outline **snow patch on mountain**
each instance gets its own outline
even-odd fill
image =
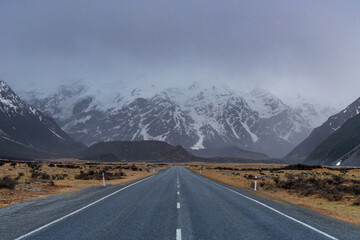
[[[152,85],[144,86],[116,86],[111,89],[93,89],[80,83],[69,86],[63,86],[54,94],[38,99],[36,93],[26,93],[26,99],[47,114],[55,118],[58,122],[71,136],[88,144],[92,144],[99,141],[122,140],[160,140],[176,145],[180,144],[186,148],[199,149],[232,145],[249,150],[262,152],[272,156],[280,156],[284,154],[305,138],[320,120],[324,114],[310,104],[306,103],[295,107],[289,106],[269,92],[261,89],[255,89],[250,92],[244,92],[236,91],[225,85],[208,85],[196,83],[189,86],[173,88],[163,88]]]
[[[265,90],[258,88],[256,88],[249,93],[245,95],[247,101],[250,107],[259,113],[260,117],[265,118],[269,118],[278,114],[288,109],[288,106],[284,104],[281,100],[273,95],[269,92]]]
[[[258,141],[259,137],[257,135],[252,132],[251,131],[249,127],[246,123],[242,122],[241,123],[242,125],[245,129],[250,135],[253,142],[254,143]]]
[[[64,141],[65,141],[65,139],[59,135],[53,130],[50,128],[48,128],[55,136]]]

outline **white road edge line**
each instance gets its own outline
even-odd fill
[[[273,208],[261,202],[249,197],[231,189],[212,181],[204,177],[203,178],[226,189],[232,192],[245,198],[263,206],[283,216],[300,224],[317,232],[331,239],[335,240],[339,240],[339,239],[324,232],[303,222],[292,217]]]
[[[178,210],[180,207],[180,203],[178,201],[177,206]]]
[[[154,177],[154,175],[141,180],[140,180],[125,187],[116,191],[89,204],[64,216],[45,225],[34,230],[15,239],[15,240],[19,240],[29,236],[32,234],[37,232],[47,227],[56,223],[73,215],[95,204],[115,194],[128,188],[141,182],[149,179],[153,177]]]
[[[181,233],[181,229],[176,229],[176,240],[181,240],[182,238]]]

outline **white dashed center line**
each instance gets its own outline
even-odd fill
[[[181,240],[182,239],[181,234],[181,229],[176,229],[176,240]]]
[[[180,207],[180,203],[178,201],[177,206],[178,210]]]

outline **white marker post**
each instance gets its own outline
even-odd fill
[[[105,183],[105,177],[103,172],[102,174],[103,184],[104,188],[106,186]]]
[[[202,174],[202,169],[200,169],[200,174]]]
[[[257,176],[255,176],[255,178],[254,191],[258,190],[257,189]]]

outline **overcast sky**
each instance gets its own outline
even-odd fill
[[[46,91],[74,79],[80,79],[91,85],[97,82],[118,88],[127,83],[152,83],[169,86],[188,84],[195,81],[219,83],[225,83],[239,90],[255,86],[266,89],[282,97],[301,95],[322,102],[346,105],[360,96],[360,1],[303,0],[269,1],[194,0],[168,1],[151,0],[79,1],[72,0],[50,1],[12,1],[0,0],[0,77],[19,90],[37,88]]]

